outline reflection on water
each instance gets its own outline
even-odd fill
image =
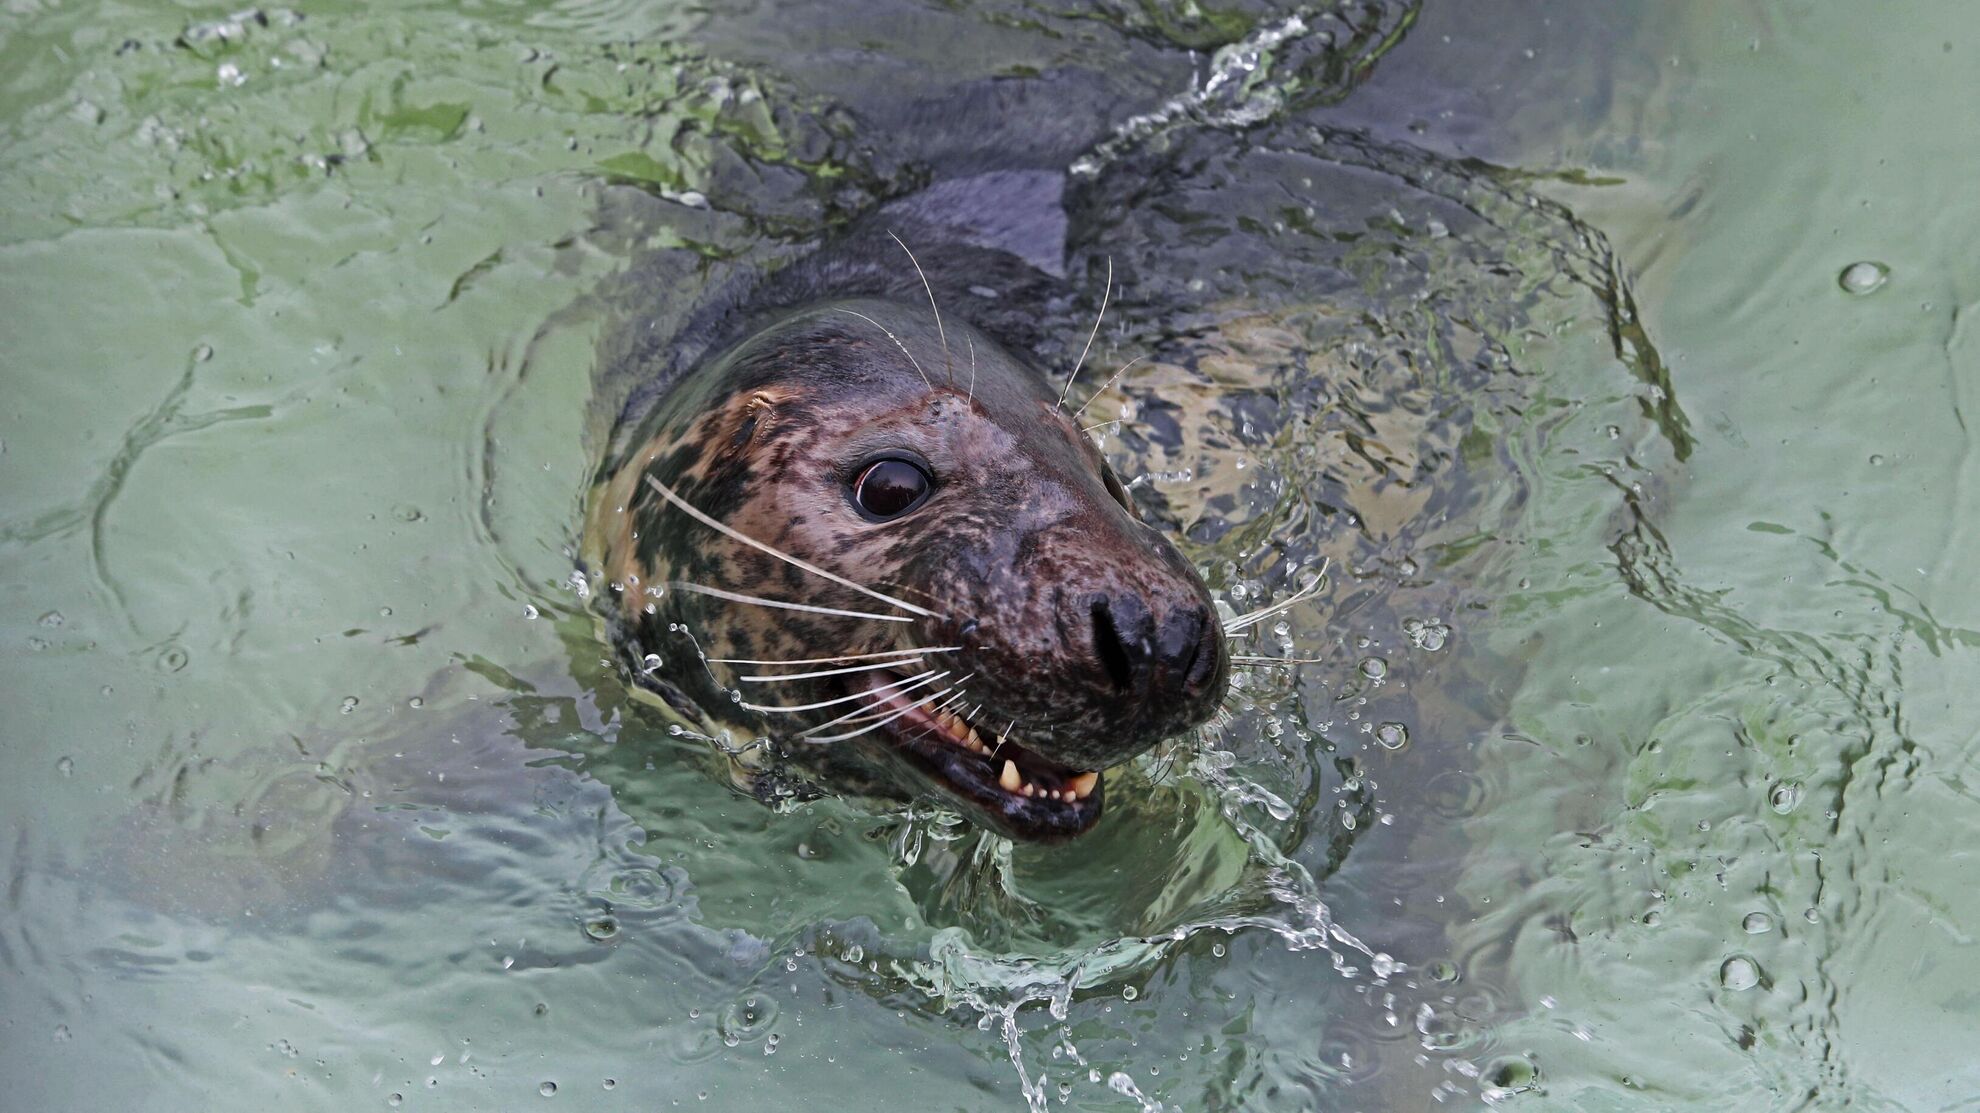
[[[1973,1093],[1972,906],[1959,866],[1975,833],[1969,667],[1980,625],[1956,555],[1971,549],[1972,270],[1958,250],[1972,204],[1973,149],[1903,120],[1975,92],[1950,7],[1868,16],[1690,5],[1650,20],[1494,5],[1101,5],[1077,16],[1020,2],[950,9],[876,0],[855,13],[777,2],[706,12],[639,3],[277,10],[16,10],[0,16],[3,340],[12,402],[0,408],[0,551],[7,563],[0,1057],[19,1099],[50,1108],[490,1108],[517,1104],[1033,1108],[1830,1107],[1950,1108]],[[1122,282],[1093,353],[1098,367],[1146,358],[1086,410],[1109,457],[1236,612],[1285,598],[1325,566],[1325,590],[1252,632],[1245,670],[1223,717],[1111,778],[1107,820],[1070,848],[1011,847],[929,807],[794,793],[772,808],[735,789],[720,739],[631,704],[596,637],[569,547],[618,381],[599,366],[666,344],[696,291],[787,259],[875,201],[972,167],[983,147],[1074,172],[1072,275],[1096,295],[1110,265]],[[1069,365],[1098,299],[1040,310]]]

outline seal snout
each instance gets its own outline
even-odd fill
[[[1222,635],[1208,607],[1193,598],[1171,608],[1158,625],[1147,601],[1131,593],[1101,594],[1091,604],[1094,655],[1116,692],[1145,702],[1157,717],[1165,717],[1162,705],[1180,695],[1184,703],[1198,699],[1210,688],[1218,673]]]

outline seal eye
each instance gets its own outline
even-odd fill
[[[883,521],[898,517],[916,508],[925,501],[933,487],[933,481],[927,471],[913,462],[897,458],[885,458],[867,465],[852,484],[851,495],[853,503],[870,520]]]

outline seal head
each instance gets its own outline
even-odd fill
[[[688,713],[765,737],[832,788],[942,796],[978,821],[1017,838],[1057,840],[1090,829],[1103,808],[1102,772],[1209,718],[1225,695],[1230,664],[1222,628],[1202,579],[1159,529],[1143,521],[1117,477],[1060,400],[1062,385],[1016,355],[1039,342],[1038,307],[1064,297],[1057,262],[1065,228],[1057,177],[1012,171],[938,185],[886,209],[867,227],[755,288],[717,295],[705,322],[639,363],[653,368],[623,420],[589,507],[585,559],[611,583],[602,596],[611,635],[634,682]],[[939,251],[933,280],[905,267],[894,228]],[[936,300],[959,311],[945,324],[931,309]]]
[[[1067,837],[1091,827],[1103,805],[1099,773],[1208,718],[1223,696],[1230,665],[1207,587],[1174,546],[1140,516],[1110,468],[1040,376],[969,325],[930,328],[926,312],[886,301],[854,300],[810,306],[758,330],[675,390],[649,420],[634,455],[610,475],[591,513],[593,546],[616,590],[615,637],[632,662],[678,655],[683,626],[706,660],[685,669],[636,671],[639,682],[656,686],[677,675],[727,691],[713,702],[748,714],[792,751],[846,747],[911,791],[939,793],[987,825],[1021,838]]]

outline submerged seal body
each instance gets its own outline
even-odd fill
[[[938,187],[877,213],[832,245],[718,307],[704,328],[707,356],[657,370],[627,408],[587,510],[586,559],[612,586],[601,594],[608,631],[634,684],[776,739],[782,752],[835,779],[943,797],[978,821],[1019,839],[1063,839],[1089,829],[1102,811],[1101,772],[1210,717],[1224,697],[1230,664],[1222,629],[1202,578],[1137,508],[1061,397],[1062,386],[1026,360],[1043,299],[1069,296],[1054,269],[1065,231],[1056,177],[1004,172]]]

